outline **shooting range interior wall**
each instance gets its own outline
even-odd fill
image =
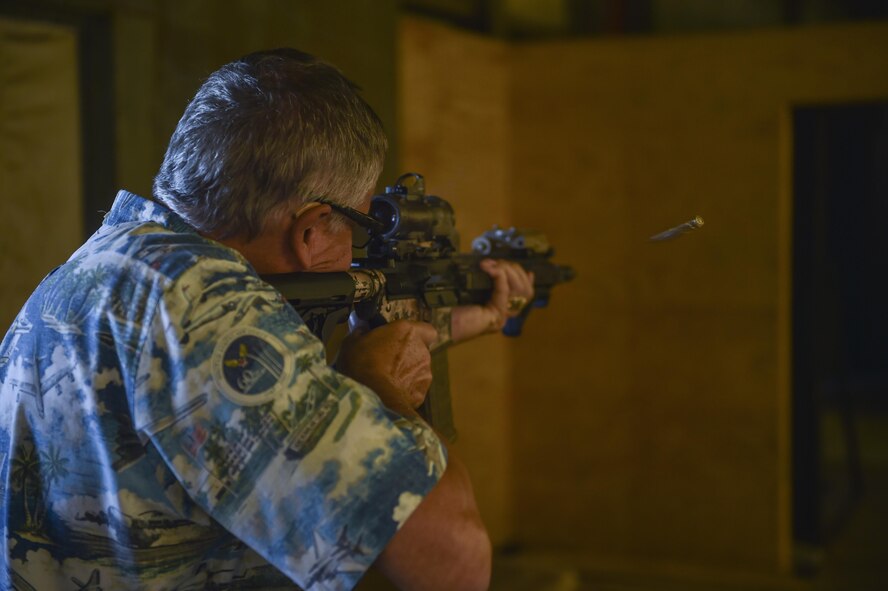
[[[9,327],[22,304],[47,272],[64,261],[79,246],[81,237],[81,167],[76,35],[69,27],[33,21],[0,18],[0,141],[0,174],[3,197],[0,201],[0,274],[3,278],[0,294],[0,326]]]
[[[402,50],[399,54],[401,147],[405,150],[401,168],[425,174],[427,192],[447,198],[454,206],[462,250],[470,250],[472,239],[489,230],[494,223],[504,224],[510,219],[508,153],[509,111],[502,107],[509,102],[505,45],[482,38],[454,33],[457,43],[440,43],[432,36],[426,40],[424,31],[411,28],[414,22],[409,20],[402,31]],[[478,503],[495,543],[506,541],[510,535],[514,484],[510,435],[512,399],[510,348],[503,338],[482,338],[449,350],[451,387],[458,438],[455,450],[464,459],[472,475]],[[461,64],[461,74],[450,76],[447,64]],[[422,51],[415,51],[415,44],[422,45]]]
[[[363,95],[379,114],[388,133],[395,133],[395,1],[319,3],[308,0],[256,2],[249,0],[228,0],[221,2],[198,0],[163,0],[138,7],[126,2],[111,2],[117,58],[115,68],[117,103],[123,111],[118,114],[117,152],[123,160],[118,165],[118,174],[135,191],[150,194],[152,179],[158,168],[170,136],[187,103],[206,76],[221,65],[251,51],[279,47],[295,47],[322,57],[336,65],[363,89]],[[397,177],[395,157],[390,159],[383,179]],[[397,156],[394,146],[390,155]]]
[[[9,0],[0,7],[0,61],[3,185],[0,269],[5,277],[0,304],[0,322],[8,327],[31,291],[48,271],[66,260],[84,239],[81,220],[88,217],[88,234],[102,219],[95,211],[108,210],[119,187],[147,196],[171,135],[188,101],[206,76],[221,65],[251,51],[283,46],[296,47],[320,56],[337,65],[363,89],[363,95],[376,110],[390,136],[395,134],[396,1],[319,3],[308,0],[251,1],[161,0],[152,3],[123,0]],[[113,97],[95,96],[106,89],[84,88],[88,100],[100,105],[97,115],[102,133],[82,122],[80,77],[83,66],[84,42],[98,42],[85,23],[98,21],[107,24],[111,71],[99,73],[111,82]],[[101,195],[83,194],[82,131],[94,144],[105,129],[111,145],[97,146],[97,154],[114,156],[111,163],[87,162],[114,178],[100,179]],[[391,182],[397,175],[397,146],[393,145],[382,180]],[[100,107],[113,104],[113,111]]]
[[[114,130],[114,184],[147,195],[169,137],[188,99],[207,74],[229,59],[259,48],[294,46],[328,58],[360,85],[394,141],[381,185],[408,169],[426,175],[428,190],[453,202],[464,247],[494,223],[545,230],[556,249],[555,261],[576,267],[578,279],[554,291],[552,306],[532,313],[522,340],[482,339],[451,351],[451,378],[460,440],[455,449],[469,466],[484,516],[496,545],[517,548],[524,557],[559,555],[566,564],[667,570],[684,566],[737,571],[786,572],[791,559],[789,435],[792,185],[792,114],[793,108],[888,99],[888,26],[868,24],[720,34],[520,43],[497,41],[411,17],[396,25],[396,0],[317,2],[310,0],[155,0],[9,0],[3,3],[1,31],[3,196],[0,266],[4,279],[0,315],[8,323],[39,279],[79,244],[82,208],[75,27],[83,14],[109,19],[113,45]],[[668,244],[650,245],[646,237],[700,214],[705,228]],[[20,161],[37,165],[22,189],[8,183]],[[24,73],[48,78],[30,89],[21,85]],[[43,25],[23,36],[14,31],[37,20]],[[16,43],[46,39],[40,52]],[[35,118],[12,106],[47,109]],[[112,194],[89,199],[111,204]]]
[[[616,563],[784,574],[791,568],[790,366],[791,348],[792,108],[801,105],[868,102],[888,98],[888,26],[866,24],[727,34],[512,44],[484,39],[418,18],[403,19],[400,34],[401,156],[405,167],[425,173],[428,190],[453,201],[464,243],[493,222],[545,230],[557,250],[556,261],[576,267],[578,279],[555,290],[550,309],[532,313],[523,338],[510,343],[480,342],[452,355],[453,386],[461,443],[496,543],[513,543],[529,555],[555,553],[589,565]],[[701,230],[669,243],[650,244],[647,237],[700,214],[707,222]],[[506,376],[492,370],[503,358],[510,363]]]

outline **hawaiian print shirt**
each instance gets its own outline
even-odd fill
[[[0,589],[237,589],[254,588],[351,589],[441,475],[446,461],[441,443],[428,427],[388,411],[373,392],[329,368],[323,347],[292,309],[237,252],[200,236],[170,209],[121,190],[102,227],[68,261],[45,278],[20,313],[0,346]]]

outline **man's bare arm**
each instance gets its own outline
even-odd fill
[[[448,464],[439,482],[426,496],[384,549],[374,566],[400,589],[407,591],[429,590],[468,591],[487,589],[491,571],[491,549],[488,535],[479,514],[468,472],[460,460],[451,451],[448,455]],[[397,321],[362,334],[351,334],[343,343],[336,364],[338,370],[373,389],[386,406],[402,415],[420,419],[416,409],[422,402],[432,378],[428,348],[438,335],[432,325],[405,321]]]
[[[487,589],[490,581],[492,552],[489,538],[478,511],[468,473],[462,463],[451,451],[444,475],[391,540],[375,563],[377,569],[403,591],[482,591]]]

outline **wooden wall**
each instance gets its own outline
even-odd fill
[[[252,50],[289,44],[322,55],[359,83],[397,141],[382,182],[407,169],[426,174],[428,189],[454,202],[465,245],[493,222],[544,229],[558,250],[557,260],[577,267],[577,281],[556,291],[550,308],[533,313],[523,338],[513,342],[489,337],[452,351],[452,369],[460,452],[472,471],[481,506],[497,544],[516,542],[528,550],[761,570],[786,570],[790,561],[788,436],[790,376],[791,114],[792,105],[877,100],[888,98],[888,25],[855,25],[732,34],[516,44],[487,40],[414,18],[395,28],[395,0],[335,2],[168,0],[149,3],[120,0],[45,1],[39,5],[109,14],[113,30],[117,183],[146,194],[172,129],[201,79],[224,62]],[[707,220],[704,229],[670,244],[650,245],[646,237],[698,214]],[[29,196],[4,196],[10,206]],[[30,7],[26,0],[6,4]]]
[[[402,150],[401,169],[425,175],[427,192],[447,199],[454,207],[463,250],[470,250],[472,240],[496,224],[510,226],[508,148],[509,114],[502,106],[509,101],[505,46],[497,42],[447,30],[451,43],[441,43],[434,27],[427,29],[415,21],[409,21],[401,30],[401,50],[399,54],[399,144]],[[497,337],[486,337],[454,348],[449,351],[455,423],[460,436],[454,452],[462,455],[472,475],[479,506],[495,542],[502,543],[510,538],[513,494],[511,452],[511,344]]]
[[[455,202],[461,223],[476,216],[546,230],[562,261],[577,267],[577,281],[556,291],[550,308],[531,318],[523,338],[509,344],[484,344],[452,363],[461,381],[457,412],[465,437],[464,450],[498,542],[513,541],[530,551],[768,572],[787,571],[791,561],[789,436],[792,179],[791,112],[794,105],[888,99],[888,25],[873,24],[731,34],[514,44],[486,41],[418,19],[408,19],[401,28],[402,160],[423,168],[430,189]],[[699,214],[707,221],[703,229],[670,243],[650,244],[647,237]],[[505,469],[510,475],[505,489],[487,480]],[[504,378],[493,368],[502,359],[502,346],[510,369]]]
[[[320,3],[307,0],[268,0],[260,2],[249,0],[161,0],[149,4],[118,1],[106,1],[113,19],[117,105],[117,146],[119,182],[134,191],[148,193],[170,136],[187,103],[207,75],[225,63],[249,52],[278,47],[293,47],[315,54],[334,64],[363,89],[364,97],[378,113],[390,135],[395,135],[395,102],[396,2],[392,0],[371,3],[361,0]],[[397,176],[397,148],[393,144],[383,180]]]
[[[2,282],[0,293],[0,326],[5,332],[36,285],[54,267],[64,262],[80,242],[82,209],[81,184],[81,131],[78,124],[79,110],[77,70],[76,33],[69,28],[58,25],[24,20],[0,18],[0,275]]]
[[[380,116],[390,136],[396,136],[395,100],[396,0],[317,2],[309,0],[166,0],[6,0],[0,8],[0,17],[9,19],[0,32],[4,39],[0,77],[3,81],[0,143],[11,148],[3,153],[2,211],[9,223],[0,242],[0,269],[9,280],[0,302],[0,325],[6,328],[42,276],[66,259],[83,240],[80,221],[84,202],[96,205],[91,211],[110,208],[117,187],[148,196],[171,134],[188,102],[207,75],[225,63],[251,51],[286,46],[299,48],[331,61],[364,90],[363,95]],[[114,111],[100,114],[114,130],[114,146],[103,146],[101,152],[113,155],[113,188],[104,195],[81,195],[82,160],[78,120],[78,35],[91,34],[77,28],[87,19],[103,19],[110,24],[113,72],[101,74],[114,80]],[[39,35],[15,35],[3,32],[24,26],[43,30],[68,31],[67,37],[56,32],[57,42],[40,41]],[[397,175],[397,146],[393,140],[382,182],[391,182]],[[64,43],[70,46],[63,60],[49,61],[49,50]],[[30,187],[13,186],[13,175],[28,179]]]

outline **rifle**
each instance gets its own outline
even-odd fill
[[[446,349],[450,341],[451,309],[456,306],[487,303],[492,291],[492,280],[478,265],[485,258],[504,259],[516,262],[534,274],[534,298],[517,317],[510,318],[502,332],[508,336],[518,336],[531,309],[547,306],[552,287],[574,278],[573,268],[550,263],[553,251],[544,235],[536,231],[494,227],[474,240],[471,253],[459,253],[459,240],[452,206],[443,198],[425,194],[423,175],[408,173],[398,178],[394,186],[387,187],[385,193],[372,197],[369,215],[320,199],[367,230],[368,240],[349,272],[327,273],[297,273],[264,276],[296,310],[312,332],[326,343],[337,325],[346,321],[351,313],[373,326],[400,319],[418,320],[431,323],[438,330],[438,340],[432,347],[432,368],[434,380],[420,413],[443,436],[452,442],[456,436],[452,415]]]

